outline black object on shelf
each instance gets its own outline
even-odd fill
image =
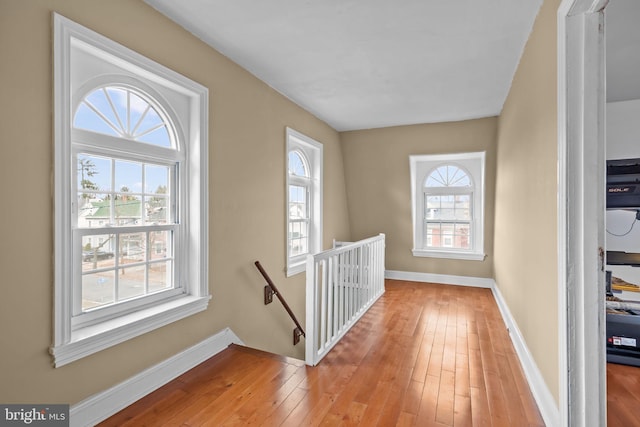
[[[620,251],[606,251],[606,265],[626,265],[636,267],[640,267],[640,253],[631,253]]]
[[[640,158],[635,158],[631,159],[607,160],[607,188],[606,207],[609,209],[624,208],[640,208]]]

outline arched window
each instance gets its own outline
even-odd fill
[[[74,241],[80,242],[82,255],[81,274],[74,282],[78,294],[73,309],[75,324],[79,325],[109,312],[103,309],[129,302],[134,308],[141,297],[153,295],[157,298],[182,291],[175,276],[176,244],[184,240],[177,219],[181,201],[176,198],[176,186],[182,178],[178,175],[178,166],[183,157],[178,148],[178,132],[167,116],[168,105],[163,106],[153,97],[134,87],[114,84],[96,88],[81,98],[73,117],[71,148],[76,160],[77,210]],[[150,150],[151,146],[163,147],[163,150]]]
[[[163,147],[175,147],[172,127],[166,118],[157,102],[141,92],[128,87],[115,85],[98,88],[86,95],[78,107],[74,119],[74,127],[101,133],[140,142],[143,142]]]
[[[310,204],[311,188],[308,161],[303,153],[298,150],[291,150],[288,155],[288,172],[289,176],[288,193],[288,247],[289,257],[295,257],[308,254],[309,247]]]
[[[286,270],[288,276],[304,271],[306,264],[306,255],[320,251],[321,238],[322,210],[322,145],[310,138],[287,127],[287,236],[286,240],[287,254],[287,263]]]
[[[293,150],[289,152],[288,158],[289,164],[288,171],[289,175],[302,178],[310,178],[308,162],[306,158],[302,152],[298,150]]]
[[[484,166],[485,152],[468,153],[410,156],[412,187],[412,202],[414,241],[413,255],[417,256],[462,259],[479,260],[484,259],[483,241],[484,231]]]
[[[471,249],[472,215],[473,190],[472,181],[467,172],[455,165],[442,165],[434,169],[427,177],[424,184],[424,216],[425,248],[451,248],[467,250]]]
[[[56,368],[63,365],[206,309],[209,301],[208,286],[208,92],[205,87],[59,15],[54,14],[55,184],[55,303],[54,342],[51,350]]]

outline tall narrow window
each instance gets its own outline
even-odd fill
[[[310,208],[311,182],[309,171],[308,162],[303,153],[298,150],[290,151],[288,156],[289,164],[289,196],[288,211],[289,219],[288,242],[289,253],[290,257],[295,257],[308,254],[309,249]]]
[[[444,165],[435,168],[427,177],[423,187],[424,207],[425,211],[423,229],[426,235],[424,248],[450,248],[468,250],[472,247],[472,219],[473,211],[472,207],[473,193],[472,181],[466,171],[455,165]]]
[[[287,253],[287,272],[288,276],[304,271],[307,255],[321,251],[322,199],[322,145],[315,141],[287,127],[287,237],[286,241]]]
[[[484,176],[484,153],[464,153],[460,154],[410,156],[414,227],[414,256],[420,256],[480,260],[484,259],[483,246]]]
[[[55,337],[51,351],[57,367],[110,346],[205,309],[208,305],[207,262],[207,90],[198,84],[60,16],[55,14],[55,102],[56,124],[55,158],[56,224]]]

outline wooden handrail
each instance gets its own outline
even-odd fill
[[[271,293],[276,295],[291,318],[294,322],[297,327],[293,332],[293,337],[294,345],[298,343],[300,336],[306,337],[304,330],[293,312],[286,301],[281,294],[267,273],[261,265],[259,261],[256,261],[255,264],[257,268],[260,272],[267,283]],[[266,292],[265,294],[265,304],[267,303]]]

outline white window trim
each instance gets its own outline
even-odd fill
[[[471,153],[440,154],[430,155],[409,155],[410,161],[411,189],[412,203],[413,247],[412,254],[417,257],[427,257],[448,259],[471,260],[480,261],[485,259],[484,246],[484,203],[485,183],[484,174],[486,152],[475,152]],[[446,164],[459,165],[469,173],[474,183],[473,196],[473,223],[472,250],[439,248],[435,249],[425,249],[422,243],[424,208],[424,182],[429,173],[437,167]],[[480,161],[479,169],[468,167],[469,163]]]
[[[321,251],[322,243],[322,230],[323,182],[323,144],[299,132],[287,127],[286,132],[286,166],[285,171],[286,179],[285,240],[286,262],[286,276],[289,277],[305,271],[307,254],[290,257],[289,252],[289,243],[288,239],[289,225],[289,185],[295,182],[289,178],[288,167],[289,151],[298,150],[305,154],[309,163],[311,183],[309,240],[309,254],[314,254]]]
[[[206,309],[210,299],[208,287],[208,94],[207,88],[84,27],[54,13],[54,137],[55,141],[54,168],[55,221],[54,232],[54,339],[50,351],[53,357],[54,366],[59,367],[99,351]],[[199,207],[183,211],[188,239],[180,250],[184,252],[185,292],[177,297],[132,313],[78,329],[72,329],[72,267],[70,261],[74,250],[70,237],[72,228],[72,203],[75,196],[71,194],[72,171],[71,124],[72,115],[71,62],[72,42],[89,46],[105,60],[158,85],[164,85],[188,97],[191,122],[182,125],[188,127],[187,152],[184,164],[189,170],[184,190],[189,192],[189,205]]]

